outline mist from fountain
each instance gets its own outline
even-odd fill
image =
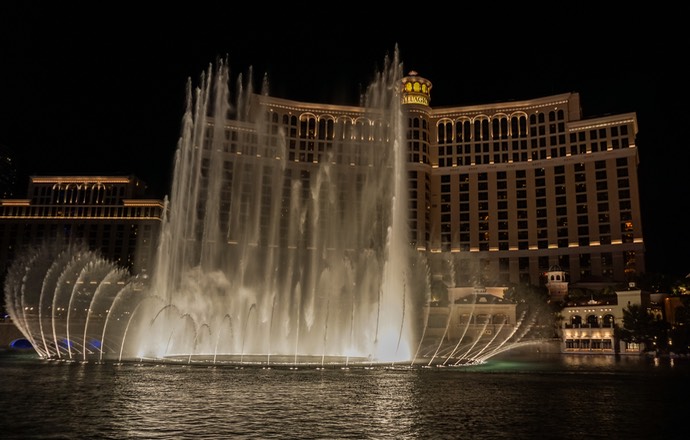
[[[316,163],[299,168],[287,165],[286,136],[279,136],[276,148],[270,148],[271,138],[264,109],[252,107],[252,86],[243,87],[240,76],[236,106],[230,106],[229,70],[222,60],[202,78],[200,87],[189,96],[176,162],[168,216],[164,222],[159,256],[153,277],[152,291],[185,312],[197,327],[204,324],[214,331],[228,331],[219,339],[197,340],[193,346],[175,335],[173,344],[166,343],[168,333],[180,325],[181,316],[171,312],[157,318],[155,325],[162,328],[154,333],[141,325],[136,340],[137,357],[162,357],[188,353],[259,358],[267,356],[292,360],[331,357],[346,357],[379,361],[410,360],[416,322],[405,307],[411,294],[406,288],[413,253],[407,243],[406,214],[406,177],[400,96],[401,68],[396,54],[369,88],[363,101],[371,132],[367,140],[344,137]],[[226,115],[233,113],[248,135],[239,131],[235,154],[227,155]],[[352,162],[364,163],[355,172],[359,180],[353,181],[352,164],[335,160],[338,150],[352,155]]]

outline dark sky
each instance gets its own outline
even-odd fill
[[[686,61],[690,46],[680,11],[631,11],[629,2],[614,13],[582,10],[560,11],[531,11],[521,5],[514,10],[466,5],[450,9],[433,4],[400,6],[379,12],[347,11],[353,4],[293,3],[283,11],[267,10],[267,6],[214,8],[194,4],[184,9],[142,10],[124,3],[92,9],[61,3],[49,6],[28,2],[4,2],[0,8],[0,143],[14,151],[21,168],[20,189],[24,189],[29,175],[97,174],[137,175],[148,183],[152,198],[168,194],[172,160],[180,130],[187,79],[197,83],[201,73],[219,57],[227,57],[234,77],[252,71],[256,87],[265,73],[269,78],[271,95],[301,101],[356,105],[360,92],[367,86],[386,56],[398,48],[405,71],[415,70],[433,83],[431,107],[470,105],[534,98],[569,92],[579,92],[584,117],[633,112],[637,113],[640,184],[648,272],[684,275],[690,271],[690,232],[684,215],[689,187],[685,172],[690,156],[685,128],[690,124]]]

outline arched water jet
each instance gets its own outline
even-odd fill
[[[172,343],[175,349],[172,354],[175,356],[184,356],[186,353],[194,351],[194,341],[196,341],[198,336],[197,330],[198,332],[197,324],[191,313],[183,313],[178,321],[174,324],[170,335],[180,335],[179,338],[174,339],[170,339],[171,344],[169,344],[163,357],[168,357],[170,352],[170,346]],[[181,347],[186,348],[186,351],[179,348]]]
[[[19,308],[24,319],[25,320],[20,322],[20,329],[21,331],[23,326],[23,332],[29,336],[27,338],[34,347],[36,347],[38,343],[32,329],[33,325],[30,320],[27,319],[27,309],[30,309],[26,304],[31,302],[26,299],[27,292],[33,291],[30,285],[35,282],[32,273],[40,260],[40,254],[34,254],[29,259],[24,269],[20,286],[20,296],[17,296],[20,300]],[[39,296],[38,319],[39,330],[41,326],[41,315],[40,298]],[[45,349],[45,353],[49,353],[48,349],[42,337],[41,340]],[[22,322],[26,325],[21,326]]]
[[[328,337],[328,318],[330,311],[330,296],[329,294],[326,304],[326,313],[324,321],[324,325],[323,346],[321,358],[321,367],[323,367],[325,360],[326,349]]]
[[[125,288],[121,289],[115,297],[108,311],[102,332],[101,339],[103,342],[99,351],[99,361],[103,361],[104,354],[106,346],[106,336],[111,320],[119,320],[119,315],[117,315],[117,307],[121,305],[126,306],[126,312],[129,316],[121,337],[117,348],[119,353],[118,360],[121,362],[123,348],[127,332],[132,318],[144,301],[157,301],[163,304],[163,299],[157,296],[145,296],[137,295],[132,284],[128,284]]]
[[[419,338],[419,341],[410,365],[414,365],[420,357],[420,353],[424,344],[425,339],[429,321],[429,311],[427,310],[424,317],[424,322],[422,328],[422,332]]]
[[[463,331],[461,335],[458,339],[457,343],[453,349],[446,358],[443,363],[444,367],[448,362],[459,348],[466,335],[470,325],[471,321],[472,320],[468,319],[464,326]],[[470,316],[473,316],[475,311],[477,294],[476,290],[472,292],[474,294],[472,307],[470,312]],[[450,314],[449,316],[449,325],[450,323]]]
[[[479,337],[475,337],[474,340],[467,349],[459,358],[455,365],[456,365],[466,360],[473,360],[473,356],[470,354],[475,348],[478,345],[481,338]],[[486,320],[484,323],[479,335],[484,334],[489,323],[489,320]]]
[[[520,346],[537,344],[543,342],[540,340],[526,341],[522,341],[523,337],[529,332],[536,319],[536,315],[532,315],[532,321],[526,325],[522,324],[527,315],[524,311],[521,318],[515,327],[510,337],[504,339],[498,347],[479,359],[482,361],[494,356],[511,348],[515,348]],[[513,340],[514,335],[519,331],[522,333]]]
[[[51,319],[54,343],[57,348],[61,346],[58,342],[58,335],[63,333],[58,331],[58,323],[64,324],[65,329],[66,334],[69,326],[69,303],[72,297],[73,292],[76,287],[76,279],[75,274],[80,274],[85,266],[92,260],[80,254],[75,254],[68,264],[65,267],[59,278],[52,300],[52,310]],[[67,307],[67,317],[64,322],[61,322],[61,312]],[[67,296],[66,307],[60,307],[61,301],[63,301],[63,296]],[[71,344],[67,344],[67,353],[69,358],[71,358]],[[58,358],[61,358],[61,350],[58,348],[56,354]],[[71,283],[75,285],[70,287]],[[68,341],[70,336],[67,336]]]
[[[199,328],[195,330],[194,349],[195,350],[190,351],[187,362],[187,363],[191,365],[192,357],[198,346],[198,341],[200,333],[199,330],[200,330],[204,328],[208,331],[209,336],[211,335],[211,331],[210,327],[207,323],[203,323]]]
[[[78,302],[82,303],[85,307],[85,315],[83,327],[83,331],[81,336],[84,349],[82,353],[82,360],[86,361],[87,352],[93,352],[89,348],[90,344],[92,349],[99,349],[90,343],[89,332],[89,324],[95,319],[102,319],[102,314],[107,313],[106,309],[112,302],[118,291],[122,286],[120,284],[126,275],[126,271],[104,261],[98,261],[86,267],[81,279],[84,286],[86,286],[83,291],[85,298],[81,298]],[[70,308],[74,307],[76,300],[71,300]]]
[[[407,288],[405,280],[403,279],[402,302],[401,306],[402,308],[401,314],[400,329],[396,346],[396,355],[400,348],[400,344],[402,340],[405,322],[406,310],[406,296],[407,298],[406,292]]]
[[[482,361],[491,357],[500,351],[501,347],[503,347],[508,341],[512,341],[514,336],[521,327],[522,322],[526,313],[524,311],[521,317],[513,328],[509,335],[501,339],[496,347],[492,347],[490,351],[486,354],[482,356],[483,351],[477,354],[475,357]],[[500,328],[492,340],[492,341],[497,338],[500,333]],[[520,341],[511,342],[512,345]],[[501,327],[505,325],[504,323]]]
[[[137,304],[131,314],[127,322],[121,342],[119,355],[118,358],[118,362],[122,362],[122,356],[129,329],[133,319],[137,313],[140,309],[143,303],[143,301]],[[171,308],[176,308],[176,306],[169,304],[160,309],[156,315],[152,318],[148,326],[151,327],[158,317],[164,310]]]
[[[269,323],[269,328],[268,332],[269,336],[273,334],[273,326],[275,313],[276,297],[274,294],[272,297],[271,309]],[[267,358],[267,366],[269,366],[271,361],[272,345],[271,346],[272,338],[273,337],[269,337],[268,342],[268,349],[266,354]]]
[[[479,359],[484,352],[487,351],[498,337],[505,324],[505,321],[499,326],[498,331],[494,331],[492,336],[489,341],[486,342],[480,350],[472,355],[473,360]],[[488,320],[484,327],[487,328],[488,324]]]
[[[437,356],[443,345],[443,341],[446,339],[452,318],[452,314],[449,312],[447,319],[443,335],[442,335],[438,344],[436,350],[430,358],[427,365],[431,365],[434,361]],[[463,334],[459,339],[457,344],[459,345],[465,335]],[[465,328],[466,329],[469,324],[469,320]]]
[[[247,330],[252,311],[255,311],[256,307],[256,304],[252,304],[247,312],[242,332],[242,342],[240,358],[240,363],[244,362],[243,361],[244,356],[245,352],[245,343],[247,334]]]
[[[222,321],[221,320],[221,325],[219,330],[217,333],[216,344],[215,344],[213,360],[213,364],[215,364],[217,359],[218,349],[218,348],[220,341],[222,325],[225,321],[227,317],[227,319],[229,328],[229,335],[231,339],[234,337],[232,323],[232,318],[229,314],[225,314]]]

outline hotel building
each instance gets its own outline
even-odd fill
[[[418,248],[433,253],[450,253],[463,278],[478,272],[483,279],[497,278],[502,281],[537,284],[549,267],[556,264],[569,273],[572,281],[595,276],[621,281],[644,272],[644,255],[637,176],[638,153],[635,143],[637,125],[635,113],[583,120],[577,92],[524,101],[468,107],[432,109],[423,103],[408,105],[411,195],[418,197],[410,214],[418,226],[428,213],[428,227],[415,229]],[[413,84],[426,83],[424,79],[413,76],[406,79]]]
[[[544,275],[552,265],[562,268],[573,282],[595,277],[623,283],[646,271],[638,188],[637,120],[634,113],[583,119],[578,93],[567,93],[521,101],[481,105],[431,108],[431,82],[412,71],[402,79],[401,94],[407,157],[409,244],[428,259],[432,277],[442,277],[448,286],[499,286],[508,283],[545,284]],[[17,250],[52,236],[82,239],[109,258],[138,273],[150,266],[163,212],[162,201],[142,198],[143,183],[131,177],[81,177],[32,177],[26,200],[3,200],[0,207],[0,262],[5,270]],[[309,181],[312,171],[327,159],[357,188],[380,152],[359,153],[386,133],[385,124],[362,107],[298,102],[259,94],[251,94],[247,121],[227,120],[222,142],[212,142],[215,129],[206,130],[204,149],[221,148],[225,192],[232,186],[232,176],[242,167],[276,163],[281,158],[288,176]],[[243,194],[240,198],[267,205],[259,226],[263,228],[273,202]],[[221,216],[227,224],[229,203],[223,203]],[[202,174],[209,172],[211,159],[202,162]],[[263,117],[262,133],[256,133],[256,120]],[[260,191],[256,186],[247,186],[243,192]]]
[[[507,283],[544,284],[544,273],[554,264],[567,272],[572,282],[594,277],[624,283],[645,271],[644,248],[638,190],[638,152],[635,141],[638,129],[636,115],[632,113],[583,119],[578,93],[567,93],[521,101],[481,105],[434,108],[430,107],[432,82],[411,71],[402,81],[402,105],[406,122],[410,244],[429,257],[432,276],[453,274],[449,286],[500,285]],[[363,108],[297,102],[255,94],[253,105],[260,107],[266,120],[268,135],[267,148],[238,151],[235,141],[247,126],[230,124],[225,147],[228,161],[240,154],[269,158],[275,157],[280,133],[284,133],[286,166],[306,175],[325,158],[324,151],[336,151],[334,163],[349,167],[354,175],[368,165],[354,153],[339,149],[338,141],[347,138],[363,143],[374,141],[380,121],[369,119]]]

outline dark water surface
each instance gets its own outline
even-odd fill
[[[688,399],[690,395],[690,359],[652,359],[637,357],[546,355],[506,355],[475,367],[377,369],[244,368],[183,365],[66,363],[40,360],[30,353],[0,352],[0,438],[9,439],[588,439],[596,438],[617,439],[688,438]]]

